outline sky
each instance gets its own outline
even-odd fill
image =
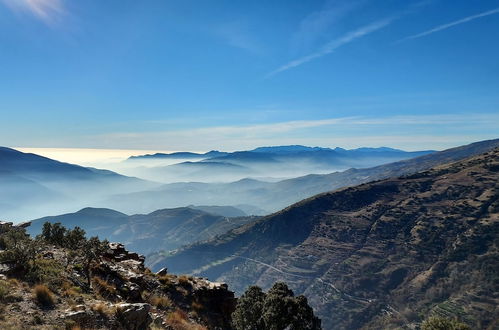
[[[441,149],[499,136],[499,0],[434,0],[412,1],[382,0],[267,0],[263,1],[121,0],[0,0],[0,145],[23,148],[49,148],[52,152],[101,149],[177,151],[242,150],[264,145],[300,144],[329,147],[389,146],[408,150]]]

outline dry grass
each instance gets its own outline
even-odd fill
[[[73,320],[66,320],[65,323],[65,329],[68,330],[81,330],[82,328]]]
[[[34,297],[40,305],[47,307],[51,307],[55,304],[55,300],[53,295],[52,293],[47,286],[43,285],[36,285],[33,291]]]
[[[6,299],[11,289],[10,288],[10,283],[6,281],[2,280],[0,280],[0,302]]]
[[[173,306],[173,304],[171,300],[167,297],[163,296],[154,296],[154,295],[148,299],[151,304],[159,309],[166,309],[169,307]]]
[[[106,318],[114,314],[115,314],[116,311],[114,307],[106,305],[105,303],[97,303],[93,305],[92,304],[91,310]]]
[[[191,307],[194,311],[199,312],[203,310],[205,306],[200,302],[198,301],[193,301],[191,305]]]
[[[81,288],[79,287],[73,286],[71,282],[65,281],[62,285],[62,292],[63,296],[67,297],[71,297],[73,298],[79,296],[81,293]]]
[[[173,277],[172,275],[166,274],[167,275],[162,275],[158,276],[158,279],[161,284],[170,284],[172,281]]]
[[[201,325],[194,323],[190,322],[187,315],[184,311],[177,309],[177,310],[171,313],[169,313],[166,319],[166,324],[168,325],[175,330],[207,330],[207,328]]]
[[[98,277],[92,277],[92,282],[98,293],[105,298],[108,298],[116,294],[116,287],[113,285],[102,279]]]
[[[188,288],[192,287],[192,285],[188,277],[184,275],[183,275],[178,278],[178,280],[180,285],[186,288]]]
[[[8,280],[8,281],[12,287],[13,286],[18,287],[21,283],[16,279],[15,278],[11,278],[9,279]]]

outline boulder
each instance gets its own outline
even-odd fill
[[[152,322],[152,318],[149,313],[151,305],[144,303],[122,303],[117,305],[117,318],[120,323],[125,329],[130,330],[136,330],[147,329]]]

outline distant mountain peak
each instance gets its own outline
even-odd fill
[[[327,150],[331,150],[330,148],[316,147],[312,147],[300,145],[288,145],[284,146],[269,146],[259,147],[252,150],[250,151],[253,152],[260,152],[281,153],[295,152],[310,151]]]
[[[86,207],[76,212],[76,214],[82,215],[101,216],[109,217],[110,216],[116,216],[120,217],[124,216],[128,216],[125,214],[112,209],[106,208],[102,208]]]

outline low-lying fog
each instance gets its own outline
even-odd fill
[[[12,172],[6,170],[0,171],[0,220],[19,222],[46,216],[72,212],[87,207],[99,207],[110,208],[129,214],[151,212],[157,209],[197,205],[211,205],[228,206],[245,205],[252,214],[260,215],[272,212],[298,200],[326,190],[332,186],[317,188],[304,186],[302,182],[310,182],[308,177],[292,181],[286,179],[302,177],[312,174],[325,174],[346,170],[350,168],[365,168],[413,157],[418,155],[399,151],[386,153],[360,153],[336,156],[329,151],[326,155],[311,153],[276,153],[272,154],[244,152],[228,154],[218,157],[158,158],[142,158],[128,159],[130,152],[123,153],[118,158],[115,153],[106,158],[104,152],[98,158],[80,157],[78,163],[86,168],[54,162],[46,159],[36,159],[37,164],[32,171],[16,172],[14,166]],[[63,161],[68,159],[55,155]]]

